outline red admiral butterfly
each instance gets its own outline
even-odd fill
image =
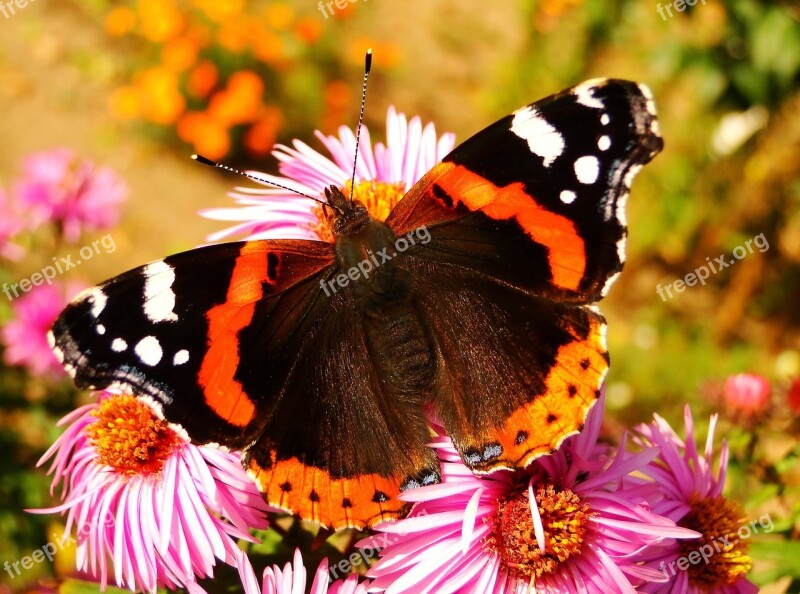
[[[118,388],[138,395],[172,426],[198,444],[213,444],[243,452],[243,461],[271,504],[332,528],[363,527],[404,514],[400,491],[441,481],[436,456],[427,446],[429,431],[424,410],[430,404],[468,466],[476,473],[523,468],[581,429],[608,367],[604,318],[592,304],[603,297],[623,266],[626,231],[624,208],[634,174],[662,149],[652,96],[646,87],[625,80],[592,80],[522,108],[463,142],[409,190],[385,221],[373,220],[364,206],[332,186],[325,193],[336,241],[266,240],[213,245],[174,255],[125,273],[81,294],[64,310],[52,329],[52,347],[80,388]],[[401,253],[396,241],[416,235],[421,240]],[[349,274],[369,259],[376,265],[368,274]]]

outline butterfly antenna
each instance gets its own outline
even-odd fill
[[[225,170],[239,175],[262,184],[268,184],[294,193],[304,197],[308,198],[325,206],[332,207],[329,203],[289,187],[270,181],[263,179],[257,177],[224,164],[216,162],[198,154],[194,154],[191,158],[196,161],[208,166]]]
[[[367,83],[371,68],[372,62],[372,50],[371,48],[367,50],[365,58],[365,65],[360,112],[357,129],[356,138],[355,155],[354,160],[353,171],[351,181],[350,202],[353,203],[355,177],[357,164],[360,139],[360,135],[362,127],[364,114],[366,95]]]

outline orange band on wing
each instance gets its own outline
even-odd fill
[[[571,220],[564,216],[551,212],[540,205],[535,198],[526,192],[522,183],[517,182],[501,187],[495,185],[485,178],[460,165],[444,162],[435,167],[434,183],[440,187],[454,200],[460,201],[472,211],[479,210],[495,220],[507,220],[515,218],[524,231],[536,242],[549,249],[549,260],[553,282],[564,289],[577,290],[584,275],[586,264],[585,244]]]
[[[244,427],[254,418],[255,406],[234,377],[239,362],[237,333],[251,322],[256,302],[263,297],[263,283],[273,280],[268,276],[268,253],[258,243],[245,243],[235,263],[226,302],[212,308],[207,314],[209,324],[208,339],[209,348],[203,360],[199,375],[199,383],[204,389],[206,403],[218,415],[232,425]]]
[[[525,468],[533,459],[554,451],[565,438],[581,430],[588,412],[595,403],[599,395],[599,389],[608,368],[604,335],[605,325],[594,321],[591,334],[584,340],[576,340],[560,347],[556,357],[556,362],[546,379],[547,391],[514,412],[506,422],[498,440],[502,448],[503,456],[497,465],[516,468]]]
[[[264,468],[251,458],[248,470],[255,480],[260,490],[264,493],[269,504],[292,513],[305,520],[312,521],[336,530],[348,527],[363,529],[384,521],[398,519],[404,515],[407,506],[397,498],[399,491],[399,480],[383,477],[377,474],[366,474],[350,478],[334,479],[325,470],[300,463],[297,458],[277,461],[274,450],[271,455],[273,461],[271,468]]]

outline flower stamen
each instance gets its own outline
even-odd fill
[[[364,205],[373,219],[383,222],[397,203],[401,200],[405,193],[405,185],[401,183],[391,183],[368,180],[356,182],[352,197]],[[317,221],[310,225],[312,231],[324,241],[334,242],[335,238],[331,227],[330,209],[325,210],[323,206],[318,205],[313,208]],[[341,189],[344,196],[349,196],[351,184],[348,180]]]
[[[569,489],[556,490],[552,484],[539,484],[534,487],[534,494],[544,534],[544,553],[537,540],[527,488],[517,491],[499,502],[494,529],[486,541],[487,548],[496,552],[507,568],[519,578],[528,580],[555,572],[559,565],[581,552],[590,516],[589,505]]]
[[[746,518],[743,510],[739,504],[723,497],[704,497],[694,494],[689,501],[692,510],[677,524],[703,534],[698,540],[687,540],[681,542],[680,556],[685,557],[706,545],[713,547],[714,554],[708,557],[707,563],[690,565],[687,571],[691,582],[706,589],[710,589],[732,584],[740,577],[748,573],[752,565],[746,541],[738,537],[738,529]]]
[[[181,438],[163,421],[157,417],[148,406],[133,396],[123,395],[103,399],[91,414],[97,418],[96,422],[86,426],[85,432],[98,453],[97,464],[110,466],[120,473],[131,476],[156,474],[160,472],[167,458],[182,442]]]

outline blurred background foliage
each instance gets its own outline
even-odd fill
[[[10,187],[25,154],[62,146],[114,168],[131,188],[121,225],[112,231],[118,249],[68,273],[92,283],[149,260],[198,245],[219,224],[195,216],[198,209],[229,204],[224,192],[239,181],[192,164],[187,155],[197,151],[235,166],[277,172],[269,152],[273,144],[299,138],[320,149],[312,130],[331,133],[356,121],[364,50],[371,46],[376,54],[365,119],[380,140],[387,106],[434,121],[439,131],[454,131],[460,140],[519,106],[593,76],[628,78],[647,83],[655,93],[666,149],[637,179],[627,213],[630,226],[627,268],[603,306],[610,325],[609,423],[627,426],[658,413],[675,421],[688,401],[698,416],[717,411],[731,447],[730,494],[742,500],[751,517],[770,512],[777,531],[754,542],[754,579],[770,592],[800,592],[798,423],[800,355],[800,5],[791,1],[701,0],[683,10],[657,0],[517,0],[491,4],[472,0],[356,0],[330,12],[311,1],[187,0],[34,0],[0,21],[0,186]],[[81,399],[65,382],[34,377],[18,368],[3,367],[0,378],[0,461],[0,560],[15,560],[41,546],[58,527],[48,519],[21,513],[22,508],[48,505],[48,481],[34,463],[58,433],[54,422]],[[658,290],[761,233],[770,245],[666,301]],[[47,228],[21,240],[28,256],[2,269],[3,282],[28,277],[52,256],[73,252]],[[756,410],[733,412],[721,389],[726,375],[751,371],[770,380],[770,399]],[[0,573],[0,591],[43,576],[69,573],[70,561],[62,554],[55,569],[43,563],[14,581]],[[0,323],[13,317],[8,300],[0,297]]]

